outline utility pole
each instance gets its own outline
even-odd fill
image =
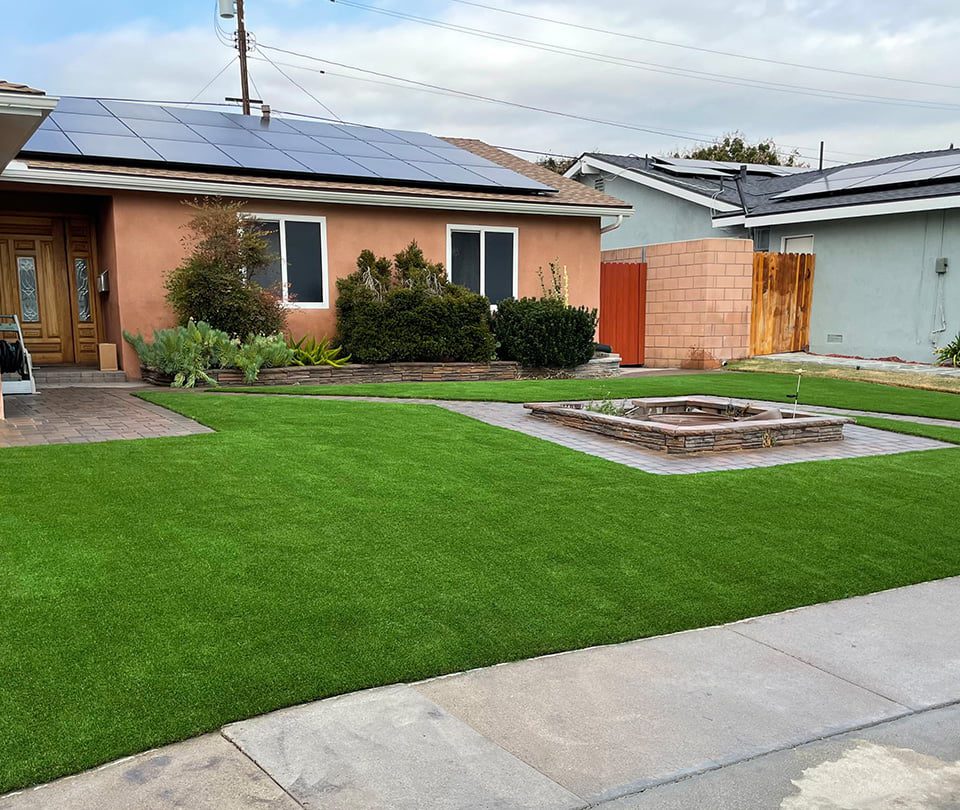
[[[821,172],[823,170],[824,156],[824,141],[821,139],[819,149],[819,163],[818,167]],[[237,1],[243,1],[239,0]]]
[[[251,115],[251,109],[247,55],[248,53],[248,37],[245,24],[244,7],[244,0],[223,0],[219,0],[219,13],[222,18],[229,19],[236,15],[237,20],[236,45],[239,55],[242,111],[244,115]]]

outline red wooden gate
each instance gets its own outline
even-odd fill
[[[600,283],[600,306],[599,341],[612,347],[614,351],[620,354],[622,365],[640,365],[644,364],[647,263],[636,263],[605,262],[601,264]]]

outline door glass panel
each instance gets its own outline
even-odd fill
[[[323,274],[321,240],[321,226],[319,222],[286,221],[285,225],[287,282],[290,299],[295,302],[304,303],[323,303]]]
[[[513,289],[514,261],[514,233],[492,232],[485,232],[485,292],[491,304],[497,304],[503,299],[512,297],[516,294]]]
[[[453,283],[464,287],[476,293],[480,293],[480,232],[454,231],[451,234],[451,279]]]
[[[78,318],[80,322],[92,322],[88,263],[87,259],[83,257],[76,257],[74,261],[74,265],[77,295]]]
[[[267,244],[267,251],[272,258],[271,263],[250,273],[249,279],[255,282],[265,289],[270,291],[279,296],[282,292],[280,223],[276,221],[257,221],[257,227]]]
[[[17,258],[17,262],[21,309],[21,319],[25,322],[40,322],[40,316],[37,283],[36,258],[32,257],[22,256]]]

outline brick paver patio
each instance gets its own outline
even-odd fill
[[[0,421],[0,448],[18,446],[97,442],[114,440],[181,436],[213,432],[209,428],[181,415],[146,402],[130,394],[130,389],[112,388],[68,387],[46,389],[36,395],[7,395],[4,399],[6,420]]]

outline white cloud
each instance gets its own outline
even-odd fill
[[[349,15],[326,3],[313,28],[284,25],[284,6],[306,6],[297,0],[273,0],[269,26],[258,11],[257,41],[370,69],[523,103],[654,128],[719,134],[733,129],[814,150],[822,137],[832,158],[855,159],[854,154],[875,155],[942,147],[960,139],[960,108],[948,111],[840,101],[688,79],[537,51],[375,15]],[[732,6],[701,0],[688,0],[679,14],[675,2],[593,3],[587,16],[582,3],[563,0],[506,4],[506,0],[488,0],[494,5],[717,50],[744,52],[794,62],[929,81],[952,81],[944,66],[954,63],[960,20],[936,2],[841,2],[805,0],[742,0]],[[41,86],[54,93],[187,100],[193,96],[231,56],[215,37],[212,16],[183,31],[160,32],[141,24],[21,48],[7,54],[9,78]],[[345,119],[451,135],[478,137],[497,144],[574,153],[595,148],[613,152],[656,153],[686,141],[477,102],[283,68]],[[653,63],[771,82],[960,105],[960,90],[880,81],[736,59],[597,34],[455,5],[446,5],[445,21]],[[323,115],[323,110],[266,64],[254,61],[252,71],[259,91],[276,108]],[[213,102],[238,93],[236,68],[231,68],[202,97]],[[274,60],[320,68],[324,66],[268,52]],[[352,73],[330,65],[333,73]]]

